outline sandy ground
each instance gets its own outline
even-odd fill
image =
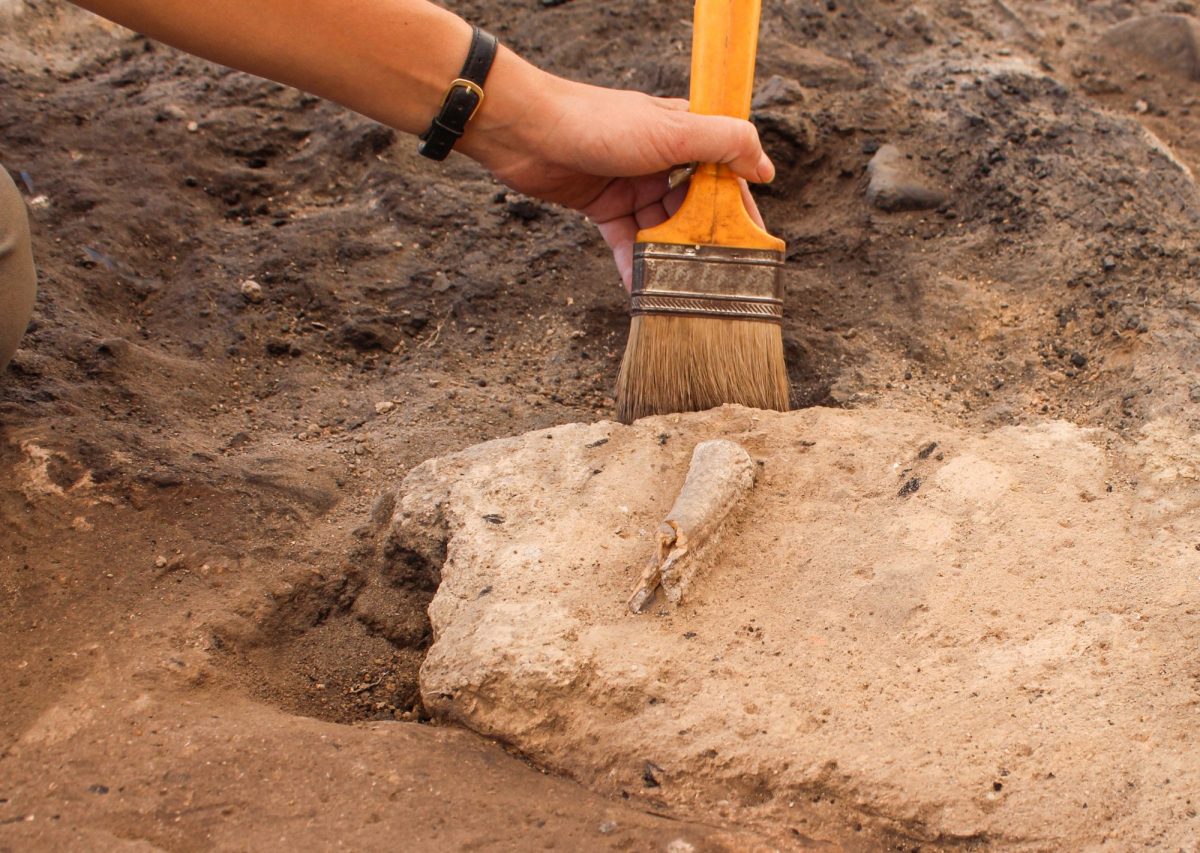
[[[612,264],[587,222],[507,192],[462,159],[433,168],[389,132],[312,97],[205,64],[46,0],[0,6],[0,159],[26,191],[43,285],[32,330],[0,387],[0,846],[42,849],[74,839],[168,849],[267,847],[301,836],[327,847],[453,846],[660,849],[683,833],[693,845],[745,849],[738,813],[692,825],[548,776],[473,735],[429,724],[417,677],[432,635],[426,610],[440,580],[439,568],[388,549],[389,492],[418,463],[492,438],[606,416],[628,324]],[[1192,171],[1200,167],[1200,90],[1186,56],[1167,41],[1105,43],[1109,29],[1136,14],[1195,14],[1190,2],[1089,3],[946,0],[898,4],[766,2],[757,119],[781,174],[759,199],[768,223],[789,241],[787,348],[795,404],[911,411],[969,433],[1059,418],[1134,441],[1154,418],[1195,428],[1200,217]],[[686,89],[689,4],[478,2],[452,4],[551,71],[675,96]],[[945,194],[937,209],[887,214],[866,202],[867,164],[884,142],[903,151],[917,179]],[[262,286],[261,303],[242,296],[248,278]]]

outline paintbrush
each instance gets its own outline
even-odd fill
[[[665,224],[639,232],[635,248],[629,339],[618,379],[617,416],[624,423],[655,414],[702,410],[729,403],[782,411],[788,410],[789,389],[782,343],[782,272],[786,245],[755,223],[744,204],[740,180],[724,165],[701,164],[693,176],[683,205]],[[697,0],[695,5],[690,110],[695,113],[749,118],[761,7],[760,0]]]

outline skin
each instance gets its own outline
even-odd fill
[[[36,296],[36,277],[31,250],[29,228],[24,201],[8,173],[0,167],[0,372],[4,369],[15,352],[31,316]]]
[[[583,212],[595,223],[611,249],[627,289],[631,278],[633,244],[638,230],[662,223],[682,202],[683,189],[668,192],[667,175],[673,166],[694,161],[726,164],[744,181],[767,182],[775,173],[751,123],[727,117],[691,115],[685,101],[580,84],[547,74],[502,46],[487,81],[485,101],[455,149],[479,162],[511,189]],[[140,32],[207,59],[297,87],[342,104],[401,131],[416,135],[424,131],[439,107],[448,83],[458,75],[470,41],[471,26],[450,12],[424,0],[255,0],[79,0],[79,5]],[[747,191],[743,193],[754,218],[759,215]]]

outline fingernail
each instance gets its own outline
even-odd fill
[[[756,175],[759,182],[764,183],[769,183],[773,181],[776,173],[775,168],[769,157],[764,153],[757,166],[756,171]]]

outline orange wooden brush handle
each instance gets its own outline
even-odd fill
[[[695,4],[690,108],[693,113],[730,116],[745,119],[749,117],[753,86],[762,0],[698,0]],[[702,164],[691,180],[689,192],[681,208],[671,219],[659,226],[641,231],[636,238],[638,242],[711,245],[783,251],[784,243],[766,232],[752,220],[743,203],[739,182],[725,165]]]

